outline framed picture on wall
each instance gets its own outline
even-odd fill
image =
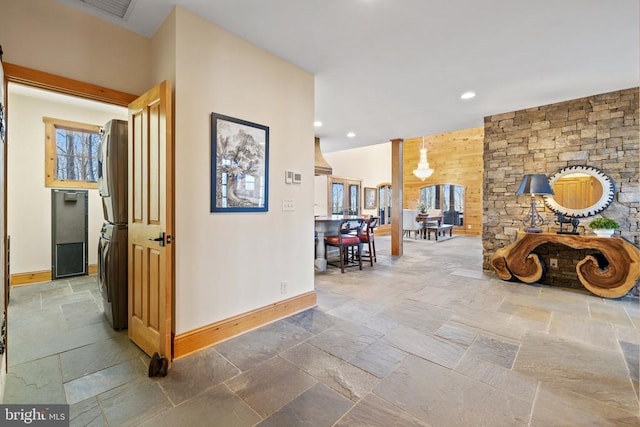
[[[211,212],[268,212],[268,177],[269,127],[243,120],[211,112]]]
[[[365,187],[364,190],[364,209],[375,209],[377,206],[377,192],[376,188],[371,188]]]

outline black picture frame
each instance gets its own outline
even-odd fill
[[[269,127],[251,122],[216,113],[211,113],[211,189],[210,212],[268,212],[269,150]]]

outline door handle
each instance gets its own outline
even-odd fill
[[[165,233],[163,232],[161,232],[157,238],[150,238],[147,240],[153,241],[157,241],[161,247],[164,247],[165,245]]]

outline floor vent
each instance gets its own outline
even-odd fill
[[[108,14],[121,19],[125,19],[129,10],[133,0],[81,0],[83,3],[96,8]]]

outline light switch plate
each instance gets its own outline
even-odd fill
[[[282,211],[284,212],[293,211],[295,210],[294,201],[295,200],[289,199],[283,199],[282,204]]]

